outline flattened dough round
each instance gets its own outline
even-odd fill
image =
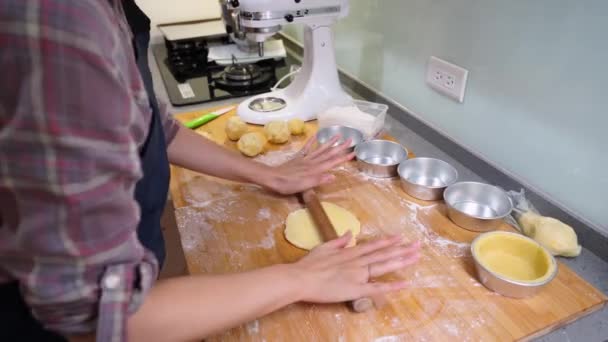
[[[310,250],[322,243],[322,238],[308,210],[306,209],[299,209],[289,214],[286,220],[285,236],[288,241],[297,247],[308,250]],[[322,205],[337,232],[338,236],[345,234],[350,229],[354,237],[348,246],[354,246],[356,243],[356,237],[360,234],[361,226],[359,220],[349,211],[333,203],[323,202]]]

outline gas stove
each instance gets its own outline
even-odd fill
[[[152,49],[171,103],[175,106],[181,106],[239,97],[256,95],[270,91],[277,81],[290,71],[285,58],[263,60],[253,63],[242,63],[233,57],[232,63],[227,65],[220,65],[212,61],[207,61],[208,49],[208,44],[227,44],[227,41],[217,41],[209,42],[203,38],[197,38],[184,41],[167,41],[163,44],[154,45]]]

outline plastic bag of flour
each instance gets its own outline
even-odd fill
[[[370,139],[376,136],[383,128],[388,108],[387,105],[365,101],[355,100],[352,106],[338,106],[332,107],[317,115],[318,123],[320,128],[335,125],[339,125],[354,128],[362,132],[366,139]]]

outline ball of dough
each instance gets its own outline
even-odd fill
[[[312,217],[307,209],[299,209],[289,214],[286,220],[285,236],[288,241],[297,247],[308,250],[312,249],[323,242],[321,234],[316,225]],[[349,211],[333,203],[323,202],[322,205],[336,231],[337,235],[341,236],[349,230],[352,232],[353,237],[348,246],[350,247],[356,245],[356,238],[359,234],[361,229],[361,225],[358,219]]]
[[[287,122],[283,121],[274,121],[266,124],[264,128],[265,135],[271,143],[280,144],[286,143],[289,139],[290,135],[290,130],[289,130]]]
[[[264,146],[266,142],[266,140],[262,134],[257,132],[247,133],[242,136],[239,140],[237,144],[238,149],[245,155],[251,157],[257,156],[259,154],[264,150]]]
[[[577,236],[573,228],[554,218],[541,216],[531,212],[526,212],[517,220],[522,227],[524,234],[532,238],[546,248],[551,254],[570,257],[574,257],[579,255],[581,251],[581,247],[578,243]]]
[[[289,130],[292,135],[300,135],[304,133],[305,128],[304,121],[299,119],[292,119],[288,121],[288,126]]]
[[[240,119],[240,118],[235,116],[230,118],[227,122],[225,130],[227,135],[229,139],[235,141],[240,139],[247,132],[248,128],[247,124]]]

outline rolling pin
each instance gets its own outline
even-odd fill
[[[339,237],[336,232],[330,220],[322,206],[315,192],[311,189],[304,192],[301,195],[303,201],[320,231],[322,237],[324,241],[329,241]],[[349,305],[354,312],[364,312],[373,308],[380,309],[386,302],[385,298],[381,295],[377,295],[370,297],[365,297],[350,301]]]

